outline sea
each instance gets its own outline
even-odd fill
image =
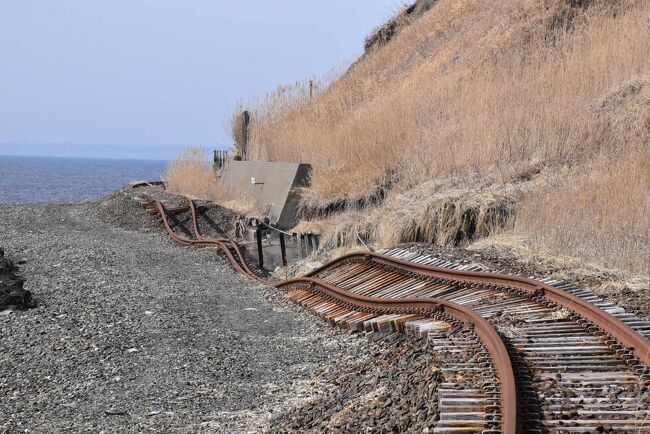
[[[14,203],[55,202],[77,201],[93,199],[111,192],[125,185],[131,180],[160,181],[166,169],[167,161],[158,160],[83,158],[6,156],[0,155],[0,204]]]

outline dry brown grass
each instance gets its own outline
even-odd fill
[[[576,283],[583,282],[585,288],[591,288],[596,293],[604,294],[630,290],[640,293],[639,301],[643,302],[644,295],[650,287],[650,273],[639,272],[621,268],[610,268],[600,263],[573,256],[567,256],[561,252],[549,250],[539,244],[536,240],[531,240],[527,235],[517,235],[512,231],[480,240],[471,244],[467,249],[480,254],[486,254],[490,257],[501,257],[511,261],[514,257],[520,263],[528,268],[540,270],[540,273],[532,273],[540,276],[551,272],[554,278]],[[646,310],[644,315],[648,315]]]
[[[549,249],[553,252],[585,259],[612,268],[626,269],[642,275],[650,275],[650,150],[616,162],[598,161],[587,172],[574,174],[527,195],[520,205],[515,228],[515,233],[526,234],[536,249]]]
[[[173,160],[169,163],[166,173],[164,177],[167,190],[173,193],[185,194],[202,199],[214,199],[218,193],[218,189],[215,172],[209,160],[205,158],[203,149],[195,147],[188,147],[177,154]]]
[[[525,165],[506,173],[475,173],[429,181],[401,192],[392,191],[381,206],[342,213],[328,219],[301,222],[297,230],[320,233],[325,246],[353,246],[358,233],[378,248],[413,242],[426,242],[444,246],[470,243],[469,249],[495,248],[512,252],[535,263],[541,260],[556,264],[558,270],[590,268],[583,261],[598,265],[590,273],[619,269],[650,278],[650,151],[643,151],[611,163],[604,159],[577,167],[562,167],[540,172],[536,165]],[[625,282],[631,282],[630,277],[625,275]],[[473,241],[484,237],[488,238],[478,242]]]
[[[217,202],[221,205],[249,216],[258,216],[264,214],[264,207],[256,202],[254,198],[243,193],[233,191],[218,183],[215,171],[210,160],[206,158],[202,149],[195,147],[188,147],[179,153],[169,164],[164,178],[167,190],[173,193],[184,194],[200,199]]]
[[[511,228],[514,222],[516,203],[524,193],[541,182],[534,177],[517,179],[513,182],[504,181],[504,174],[476,172],[459,177],[453,176],[425,182],[415,187],[402,191],[393,190],[381,205],[360,210],[354,210],[339,214],[329,219],[301,223],[297,228],[322,234],[322,241],[329,245],[354,245],[358,234],[367,239],[377,248],[387,247],[410,242],[426,242],[443,246],[465,244],[474,239],[484,237]],[[507,174],[507,179],[513,175]]]
[[[581,161],[597,154],[614,154],[643,146],[648,136],[643,117],[621,120],[608,110],[599,109],[598,102],[623,83],[639,79],[650,71],[649,3],[637,1],[599,2],[585,10],[563,1],[518,0],[514,1],[468,0],[440,0],[430,12],[402,31],[387,46],[362,59],[318,97],[309,102],[301,85],[285,88],[252,104],[251,151],[254,159],[304,161],[313,164],[313,191],[326,198],[370,191],[389,174],[398,173],[403,182],[412,185],[438,176],[478,167],[486,168],[535,159],[551,162]]]
[[[350,212],[324,229],[331,238],[353,240],[359,232],[381,246],[412,240],[447,244],[464,230],[463,210],[502,209],[512,203],[518,210],[516,234],[528,235],[535,248],[567,253],[639,273],[648,273],[648,203],[650,131],[650,2],[630,0],[439,0],[432,9],[412,24],[401,29],[389,44],[363,57],[340,77],[320,84],[318,96],[309,100],[304,83],[288,87],[251,103],[250,155],[255,159],[309,162],[314,167],[309,197],[311,205],[375,194],[377,186],[392,178],[398,181],[382,207]],[[482,190],[471,182],[436,193],[435,182],[454,176],[461,179],[472,173],[503,173],[501,184],[514,186],[507,197]],[[513,224],[510,215],[480,220],[481,235],[492,234]],[[544,167],[545,182],[520,191],[518,185],[528,177],[522,166]],[[497,188],[497,178],[485,184]]]

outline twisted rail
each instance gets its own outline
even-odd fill
[[[477,287],[514,290],[540,297],[563,307],[591,322],[603,331],[617,340],[636,356],[644,364],[650,366],[650,341],[617,318],[574,295],[552,286],[535,280],[523,277],[485,272],[477,272],[449,269],[417,264],[372,252],[347,254],[329,262],[322,267],[307,274],[308,278],[336,266],[346,261],[370,261],[384,266],[398,268],[406,272],[416,273],[440,281],[453,281],[458,284]]]
[[[501,433],[514,434],[517,428],[517,399],[515,378],[507,349],[494,327],[486,320],[474,312],[455,303],[443,299],[389,298],[367,297],[351,293],[309,276],[278,282],[273,282],[259,277],[247,266],[240,248],[235,241],[224,239],[213,239],[202,236],[198,227],[195,203],[190,197],[182,196],[188,201],[196,240],[179,235],[172,229],[167,219],[165,206],[159,201],[148,195],[142,195],[143,204],[148,211],[157,213],[161,216],[165,229],[170,237],[181,244],[217,248],[220,252],[225,254],[231,265],[239,272],[248,277],[281,289],[298,287],[307,289],[311,292],[345,305],[361,310],[380,314],[401,313],[416,313],[429,316],[435,313],[444,313],[465,324],[470,325],[490,355],[499,381],[501,417],[500,421]],[[335,259],[324,267],[328,267],[340,261]]]
[[[609,336],[621,344],[616,352],[628,360],[634,357],[636,361],[650,367],[650,341],[613,315],[570,293],[545,283],[522,277],[484,272],[464,271],[418,264],[371,252],[352,253],[336,259],[303,277],[280,282],[271,282],[257,275],[249,268],[237,243],[227,239],[213,239],[202,236],[199,229],[195,204],[191,198],[183,196],[189,205],[167,209],[153,197],[144,196],[144,204],[150,213],[160,214],[169,236],[184,245],[211,246],[222,252],[237,271],[253,279],[282,289],[301,288],[342,305],[362,311],[377,313],[416,313],[430,316],[435,313],[444,313],[463,323],[470,324],[492,358],[499,382],[501,411],[501,432],[516,433],[517,421],[517,409],[516,386],[511,362],[504,344],[493,326],[475,312],[450,301],[436,298],[388,298],[368,297],[355,294],[321,280],[319,276],[329,270],[346,264],[363,262],[408,276],[416,276],[438,283],[448,283],[467,288],[484,288],[514,292],[535,300],[541,300],[565,308],[573,313],[572,318],[589,326],[596,334]],[[180,213],[182,209],[191,211],[195,240],[175,234],[167,220],[167,213]]]

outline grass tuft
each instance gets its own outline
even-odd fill
[[[164,177],[167,190],[173,193],[190,195],[202,199],[208,199],[215,198],[218,192],[218,188],[216,178],[216,174],[209,160],[205,158],[204,152],[201,148],[195,147],[188,147],[178,153],[168,166]]]
[[[235,210],[242,214],[250,216],[262,216],[268,209],[268,205],[258,203],[253,197],[242,192],[234,191],[219,183],[212,162],[206,158],[202,149],[197,147],[188,147],[179,153],[169,164],[164,178],[167,190],[173,193],[189,195],[198,199],[214,201],[225,207]]]

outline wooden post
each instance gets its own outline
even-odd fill
[[[285,245],[284,234],[282,233],[279,234],[280,247],[283,266],[287,266],[288,262],[287,263],[286,247]]]
[[[313,91],[314,85],[313,80],[310,79],[309,84],[309,96],[310,100],[312,99],[313,95]]]
[[[304,236],[302,233],[298,235],[298,244],[300,255],[300,259],[304,259],[306,256],[306,254],[304,246]]]
[[[242,160],[247,162],[248,158],[248,153],[249,131],[249,126],[250,118],[249,113],[246,109],[242,114]]]
[[[261,228],[258,227],[256,231],[257,246],[258,252],[258,261],[260,269],[263,269],[263,260],[262,239],[262,233]]]

